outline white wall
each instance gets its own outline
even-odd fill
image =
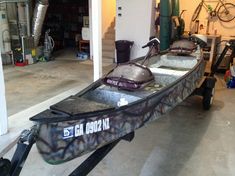
[[[127,40],[134,41],[134,45],[131,51],[131,59],[132,59],[146,55],[147,49],[142,49],[142,46],[148,42],[150,36],[154,35],[154,23],[155,11],[154,9],[156,0],[118,0],[117,3],[117,8],[122,6],[122,10],[117,10],[117,14],[121,13],[123,15],[120,17],[116,14],[116,40]]]
[[[93,59],[93,41],[91,39],[93,38],[92,29],[93,31],[92,26],[92,0],[89,0],[89,21],[90,35],[90,59]]]
[[[222,22],[218,19],[215,19],[210,22],[209,29],[210,34],[214,34],[214,30],[217,29],[217,34],[219,34],[223,36],[228,37],[232,35],[235,36],[235,20],[232,21],[228,23]],[[191,1],[187,0],[180,0],[180,8],[181,10],[185,9],[188,10],[184,13],[183,17],[186,23],[186,27],[185,29],[186,31],[190,31],[190,24],[192,15],[197,6],[200,1],[194,1],[196,0]],[[206,18],[208,15],[205,8],[202,8],[202,10],[199,17],[200,24],[202,23],[205,27],[207,23],[206,21],[208,19]],[[207,2],[207,4],[210,4],[214,9],[216,5],[216,1]],[[230,2],[234,3],[234,0],[228,0],[225,2]],[[202,31],[203,32],[206,30]]]
[[[107,30],[111,23],[114,19],[116,15],[116,0],[102,0],[102,35],[104,35],[104,34]]]
[[[91,38],[93,46],[92,45],[93,60],[94,62],[93,67],[94,81],[98,80],[102,75],[102,37],[101,39],[102,33],[102,0],[91,0],[92,4],[91,5],[91,18],[92,34],[92,38]]]
[[[1,53],[0,55],[0,135],[2,135],[6,133],[7,133],[7,128],[8,126],[7,121],[8,123],[7,116],[6,107],[5,90],[4,78],[3,73],[2,62]]]

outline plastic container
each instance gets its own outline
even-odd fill
[[[133,41],[123,40],[119,40],[115,42],[116,49],[117,53],[117,63],[124,63],[129,61],[130,59],[130,52],[132,47],[134,43]]]
[[[87,60],[89,58],[89,54],[84,52],[78,52],[76,56],[78,60]]]

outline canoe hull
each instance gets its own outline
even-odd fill
[[[66,118],[66,115],[58,113],[58,117],[64,115],[66,120],[58,122],[42,123],[37,123],[38,127],[39,136],[36,143],[38,149],[45,161],[51,164],[59,164],[76,158],[110,143],[130,133],[143,126],[147,123],[157,119],[168,112],[190,95],[196,88],[198,83],[204,74],[205,64],[204,60],[200,60],[196,66],[187,74],[172,84],[168,86],[159,92],[147,97],[141,101],[137,101],[136,103],[110,110],[110,111],[99,113],[96,115],[89,115],[88,113],[86,117],[76,117]],[[48,110],[40,115],[49,115],[55,113],[51,110]]]

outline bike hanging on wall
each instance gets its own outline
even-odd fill
[[[195,10],[192,17],[192,21],[194,22],[198,17],[203,7],[209,12],[210,17],[218,17],[218,19],[224,22],[228,22],[232,21],[235,17],[235,5],[232,3],[224,3],[224,0],[218,0],[215,8],[213,10],[211,6],[212,5],[207,4],[205,0],[201,0],[201,1]],[[208,0],[207,2],[209,2]]]

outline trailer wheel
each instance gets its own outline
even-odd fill
[[[205,88],[203,96],[203,109],[205,110],[209,110],[211,106],[213,103],[215,88]]]

